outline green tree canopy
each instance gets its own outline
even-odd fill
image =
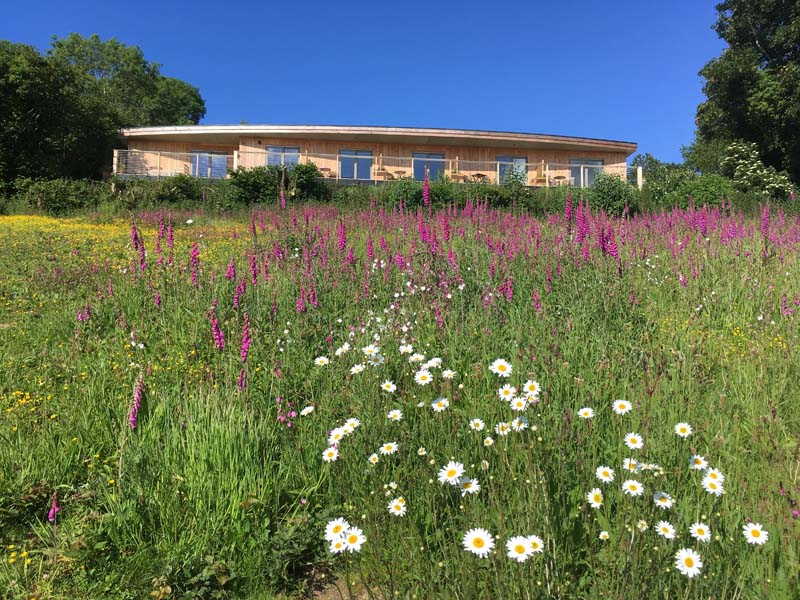
[[[196,87],[182,81],[160,75],[160,65],[146,61],[139,47],[125,45],[114,39],[103,42],[97,35],[85,38],[75,33],[62,40],[54,39],[50,51],[45,56],[31,46],[0,40],[0,182],[10,182],[19,177],[98,177],[110,163],[111,151],[118,143],[118,131],[121,127],[175,124],[197,124],[205,113],[205,104]]]
[[[795,182],[800,181],[800,116],[800,0],[727,0],[717,5],[718,19],[713,29],[729,44],[721,55],[707,63],[699,73],[705,78],[704,91],[708,99],[698,107],[696,120],[698,128],[695,143],[684,152],[689,163],[706,171],[720,171],[720,162],[714,152],[738,140],[755,143],[760,157],[768,167],[787,171]]]

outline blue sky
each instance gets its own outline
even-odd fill
[[[491,2],[324,2],[214,1],[125,3],[40,0],[36,2],[5,2],[0,21],[0,38],[48,49],[51,36],[63,37],[71,32],[117,39],[127,44],[142,46],[146,59],[162,64],[162,73],[196,84],[206,101],[205,124],[329,124],[445,127],[576,135],[638,142],[640,152],[649,152],[663,160],[680,160],[680,147],[692,141],[696,106],[703,98],[698,70],[725,46],[712,30],[716,0],[673,0],[663,3],[622,0],[615,2],[577,1],[548,2],[495,0]]]

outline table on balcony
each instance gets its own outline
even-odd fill
[[[449,176],[452,181],[462,182],[466,182],[467,180],[467,175],[466,175],[462,173],[453,173]]]
[[[475,182],[484,182],[486,181],[488,176],[486,174],[480,173],[474,173],[473,172],[472,177]]]
[[[406,171],[404,170],[398,170],[394,171],[394,173],[397,178],[402,179],[406,175]]]
[[[376,179],[385,180],[389,180],[394,179],[393,175],[388,171],[386,170],[376,170],[375,175]]]

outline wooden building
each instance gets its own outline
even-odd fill
[[[502,183],[513,177],[529,186],[570,185],[584,187],[591,185],[598,173],[605,172],[627,178],[627,159],[637,148],[636,143],[601,139],[536,134],[450,129],[351,126],[201,125],[133,128],[120,131],[128,149],[114,152],[114,173],[118,175],[159,177],[180,174],[214,178],[227,176],[228,170],[276,164],[288,165],[313,162],[325,177],[356,182],[372,182],[408,178],[423,179],[426,173],[431,180],[446,177],[452,181]]]

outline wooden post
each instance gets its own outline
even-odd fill
[[[234,150],[233,155],[233,170],[235,171],[238,169],[239,165],[239,152],[238,150]]]
[[[161,152],[157,152],[157,179],[160,179],[161,171]]]
[[[544,170],[545,184],[548,188],[550,186],[549,165],[549,163],[546,163]],[[544,160],[543,163],[544,165]]]
[[[643,186],[644,181],[643,178],[643,170],[642,166],[637,166],[636,177],[637,175],[637,186],[639,190],[641,190]]]
[[[119,149],[114,149],[113,152],[112,172],[115,176],[118,173]]]

